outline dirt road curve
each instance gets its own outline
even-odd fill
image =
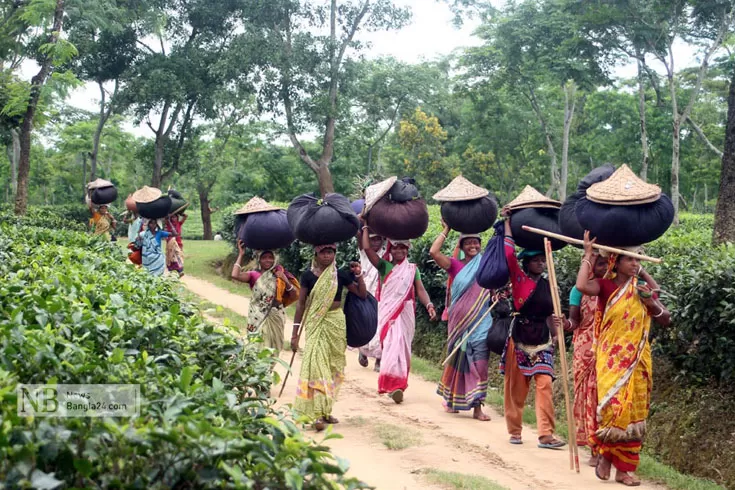
[[[392,400],[377,394],[377,373],[358,365],[356,351],[350,351],[344,384],[333,415],[341,421],[334,429],[345,438],[327,442],[335,454],[351,462],[350,474],[381,490],[426,489],[446,488],[429,484],[424,473],[432,469],[484,477],[504,487],[515,490],[540,489],[618,489],[624,486],[611,482],[602,482],[595,478],[593,469],[583,465],[579,475],[569,470],[569,458],[567,449],[556,451],[536,448],[536,433],[530,427],[524,430],[524,445],[509,445],[503,417],[489,409],[492,422],[474,421],[469,414],[447,414],[442,411],[439,396],[435,394],[436,385],[412,375],[403,405],[395,405]],[[193,292],[209,301],[231,309],[242,315],[247,316],[247,299],[230,293],[199,279],[185,277],[183,282]],[[406,449],[390,450],[384,444],[385,436],[380,433],[386,430],[399,433],[391,438],[405,442],[411,438],[412,442]],[[282,399],[278,403],[290,403],[295,397],[295,380],[290,378]],[[298,376],[301,361],[297,355],[293,372]],[[644,483],[640,489],[664,488]],[[289,351],[280,357],[288,362],[291,355]],[[589,456],[582,450],[579,457],[585,461]],[[277,396],[279,387],[273,387],[273,397]],[[310,432],[318,440],[320,435]]]

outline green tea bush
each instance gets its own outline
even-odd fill
[[[272,381],[270,354],[242,341],[231,332],[205,323],[192,307],[178,300],[174,281],[152,277],[124,263],[124,252],[114,245],[82,233],[3,223],[0,227],[0,483],[5,488],[56,488],[62,486],[80,488],[363,488],[363,484],[345,477],[346,465],[329,454],[326,448],[304,439],[297,427],[272,409],[269,394]],[[140,416],[130,418],[31,418],[17,415],[17,383],[124,383],[140,384],[142,400]]]

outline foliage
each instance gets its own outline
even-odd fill
[[[254,344],[245,344],[231,332],[205,324],[191,306],[178,300],[172,281],[152,277],[123,263],[123,249],[84,234],[24,226],[12,227],[4,223],[0,227],[0,344],[0,394],[2,398],[0,440],[0,479],[6,487],[45,486],[173,488],[181,486],[243,488],[361,488],[362,484],[344,477],[345,463],[334,459],[324,446],[305,440],[296,427],[270,408],[271,356]],[[128,419],[29,418],[17,416],[15,388],[18,383],[140,383],[142,398],[141,415]]]

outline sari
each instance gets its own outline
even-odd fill
[[[184,269],[184,258],[183,253],[174,237],[167,238],[165,259],[167,268],[170,271],[174,271],[182,273]]]
[[[153,276],[160,276],[164,274],[165,270],[165,258],[161,248],[162,239],[168,236],[168,232],[158,230],[154,235],[150,230],[146,229],[141,235],[142,243],[142,264]]]
[[[651,318],[636,289],[637,278],[633,277],[624,285],[618,288],[608,301],[597,334],[595,347],[598,401],[597,414],[598,428],[591,438],[600,455],[611,461],[618,470],[628,472],[635,471],[639,464],[643,438],[646,432],[646,419],[649,413],[652,384],[652,365],[651,348],[648,338],[651,325]]]
[[[252,294],[249,307],[247,331],[249,335],[262,337],[265,347],[274,349],[278,352],[284,349],[284,331],[286,320],[285,307],[289,305],[294,301],[284,301],[287,284],[276,277],[275,272],[279,266],[276,262],[271,268],[263,272],[251,271],[251,277],[256,276],[250,283]],[[295,277],[288,272],[283,270],[289,280],[298,291],[299,284]]]
[[[107,216],[103,215],[96,210],[89,222],[95,227],[93,233],[95,236],[104,235],[107,240],[111,239],[110,233],[111,227],[111,222]]]
[[[415,318],[414,283],[416,276],[416,265],[404,260],[399,264],[394,265],[383,281],[378,310],[378,324],[382,354],[378,384],[379,393],[390,393],[397,390],[406,390],[408,386],[408,378],[410,370],[411,346],[415,331]]]
[[[340,386],[344,379],[344,371],[346,364],[346,325],[344,313],[341,309],[331,310],[338,287],[337,268],[333,262],[318,278],[308,297],[302,322],[305,333],[305,345],[294,408],[297,413],[312,420],[330,416]]]
[[[486,341],[487,335],[492,325],[492,318],[490,314],[491,298],[491,291],[481,288],[474,279],[481,260],[481,255],[479,254],[463,267],[453,280],[451,290],[451,302],[448,315],[448,352],[452,351],[461,343],[462,347],[445,368],[436,393],[444,398],[446,407],[455,410],[469,410],[483,403],[486,397],[488,381],[488,369],[489,351]],[[467,337],[468,333],[477,326],[471,336]]]
[[[594,343],[596,326],[601,319],[601,314],[598,310],[598,297],[583,295],[580,305],[580,311],[581,321],[579,327],[574,331],[573,340],[574,404],[573,411],[577,427],[576,443],[581,446],[586,446],[597,429],[597,381],[596,377]]]

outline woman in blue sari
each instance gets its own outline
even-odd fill
[[[145,231],[141,232],[140,235],[142,242],[142,264],[151,275],[160,276],[164,274],[166,267],[165,255],[163,253],[161,244],[163,239],[171,236],[175,236],[175,234],[160,229],[157,221],[150,219],[147,224]]]
[[[490,417],[481,410],[487,393],[489,350],[486,343],[487,334],[493,324],[490,310],[492,294],[490,290],[481,288],[474,279],[481,260],[481,244],[479,235],[460,235],[459,241],[455,255],[461,250],[465,257],[461,260],[443,255],[441,249],[451,229],[444,223],[444,230],[437,238],[431,248],[430,253],[438,265],[449,273],[448,316],[448,348],[447,352],[451,353],[458,345],[462,346],[446,365],[436,393],[443,397],[445,410],[450,413],[473,410],[473,418],[482,421],[489,421]],[[466,337],[474,328],[472,335]]]

